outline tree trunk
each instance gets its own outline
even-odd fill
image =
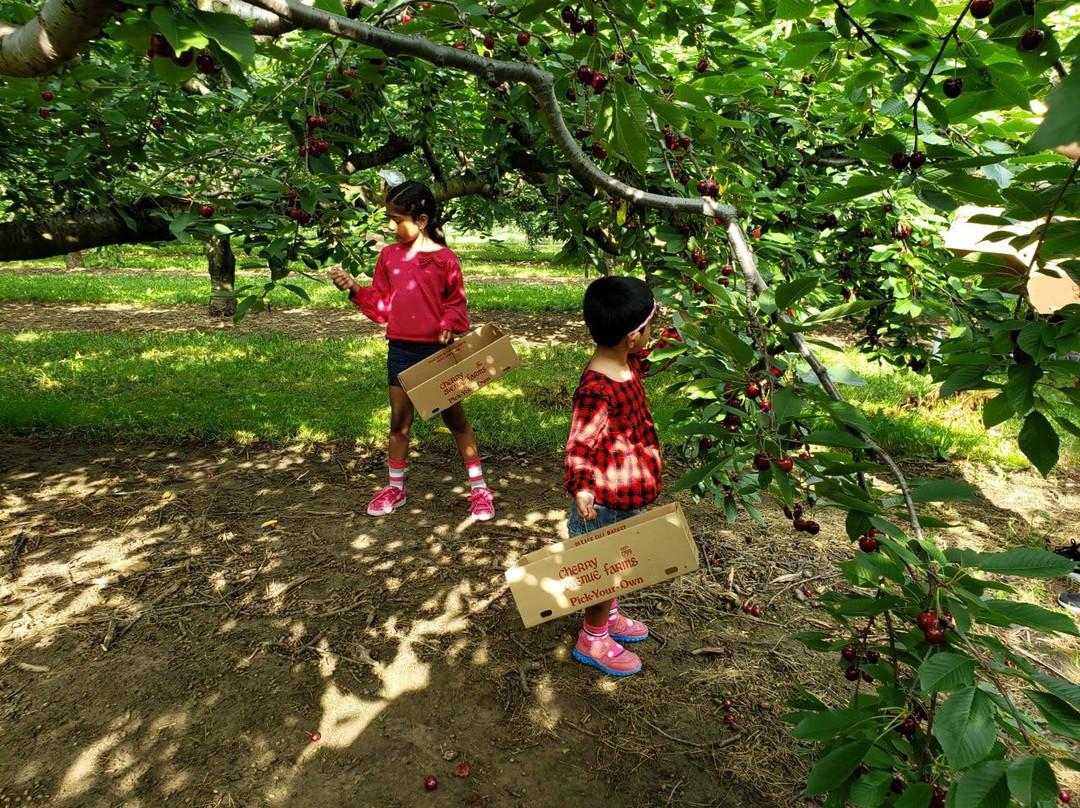
[[[205,249],[208,261],[208,270],[211,282],[211,295],[209,299],[208,312],[211,317],[225,318],[233,316],[237,306],[237,298],[212,296],[216,292],[233,292],[235,285],[235,260],[228,237],[218,237],[214,236],[207,243]]]
[[[64,256],[65,263],[65,267],[67,270],[78,269],[83,269],[86,267],[81,252],[78,251],[69,253]]]

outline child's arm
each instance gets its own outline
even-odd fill
[[[338,288],[349,293],[349,299],[360,308],[363,314],[378,323],[386,323],[389,317],[390,303],[390,286],[388,273],[380,255],[375,268],[372,284],[368,286],[362,286],[348,273],[340,269],[331,270],[331,278]]]
[[[594,450],[608,427],[608,399],[601,392],[581,389],[575,397],[571,427],[566,449],[566,488],[574,498],[580,516],[587,521],[594,521],[597,517],[595,509],[595,497],[592,488],[595,472]]]
[[[466,298],[460,265],[455,255],[448,263],[445,279],[444,302],[444,310],[440,322],[440,332],[464,333],[470,330],[470,324],[466,304]]]

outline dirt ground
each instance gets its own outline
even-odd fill
[[[0,302],[0,331],[10,332],[57,329],[98,333],[230,333],[239,335],[278,334],[300,340],[382,335],[386,328],[369,320],[355,308],[275,308],[270,313],[248,314],[236,325],[229,319],[221,320],[208,317],[203,306],[144,306],[120,304],[6,302]],[[578,313],[568,312],[524,313],[520,312],[469,310],[472,323],[494,323],[515,337],[515,342],[527,347],[542,347],[550,343],[587,344],[588,334]]]
[[[649,623],[655,636],[640,645],[643,673],[621,681],[602,677],[569,656],[578,622],[568,617],[525,631],[501,575],[515,558],[558,537],[567,514],[558,457],[485,457],[487,481],[496,490],[497,519],[479,524],[466,517],[464,473],[442,435],[414,448],[408,472],[409,504],[391,516],[372,520],[363,508],[385,477],[384,457],[342,445],[286,448],[96,443],[81,439],[6,439],[0,458],[0,806],[307,806],[528,808],[571,805],[614,808],[791,806],[803,787],[809,749],[792,743],[780,718],[798,682],[835,701],[848,691],[836,663],[785,638],[795,631],[830,627],[800,594],[842,585],[834,564],[853,553],[837,515],[819,510],[820,536],[797,535],[773,508],[763,529],[744,519],[729,527],[710,506],[683,501],[703,557],[700,571],[627,597],[626,612]],[[942,543],[982,549],[1066,541],[1080,513],[1080,490],[1076,476],[1039,477],[955,464],[906,467],[913,476],[957,476],[980,487],[977,500],[934,510],[959,526],[940,537]],[[1048,646],[1020,631],[1000,635],[1046,668],[1076,680],[1076,645]],[[206,328],[201,309],[148,314],[147,330]],[[5,304],[0,328],[46,327],[41,305],[33,327],[7,319],[19,307]],[[51,327],[87,328],[66,304]],[[1062,586],[1054,582],[1032,594],[1047,606]],[[737,609],[746,600],[764,607],[759,619]],[[424,791],[427,776],[439,779],[436,791]]]

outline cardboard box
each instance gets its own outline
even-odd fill
[[[963,206],[958,211],[950,228],[945,235],[945,247],[958,256],[978,252],[999,257],[1004,265],[986,270],[1004,277],[1015,278],[1014,285],[1002,287],[1002,291],[1017,294],[1026,294],[1034,310],[1040,313],[1049,314],[1067,305],[1080,302],[1080,289],[1062,269],[1060,260],[1040,261],[1041,265],[1032,265],[1037,239],[1031,239],[1018,250],[1009,243],[1017,236],[1031,234],[1044,220],[998,225],[970,221],[980,215],[1000,217],[1004,209]],[[992,234],[1006,230],[1014,235],[1001,240],[992,239]]]
[[[546,547],[526,555],[506,572],[506,578],[525,627],[531,627],[684,574],[699,568],[699,554],[680,505],[676,503],[653,509],[615,524]]]
[[[399,374],[398,378],[422,418],[427,419],[458,402],[495,379],[521,364],[508,337],[495,325],[485,324],[453,342],[445,348]]]

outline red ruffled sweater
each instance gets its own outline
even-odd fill
[[[455,333],[466,333],[470,327],[460,264],[454,252],[448,248],[430,252],[410,252],[408,245],[390,244],[381,251],[376,263],[372,284],[355,290],[349,297],[372,321],[387,324],[386,339],[436,344],[442,331],[449,330]]]

